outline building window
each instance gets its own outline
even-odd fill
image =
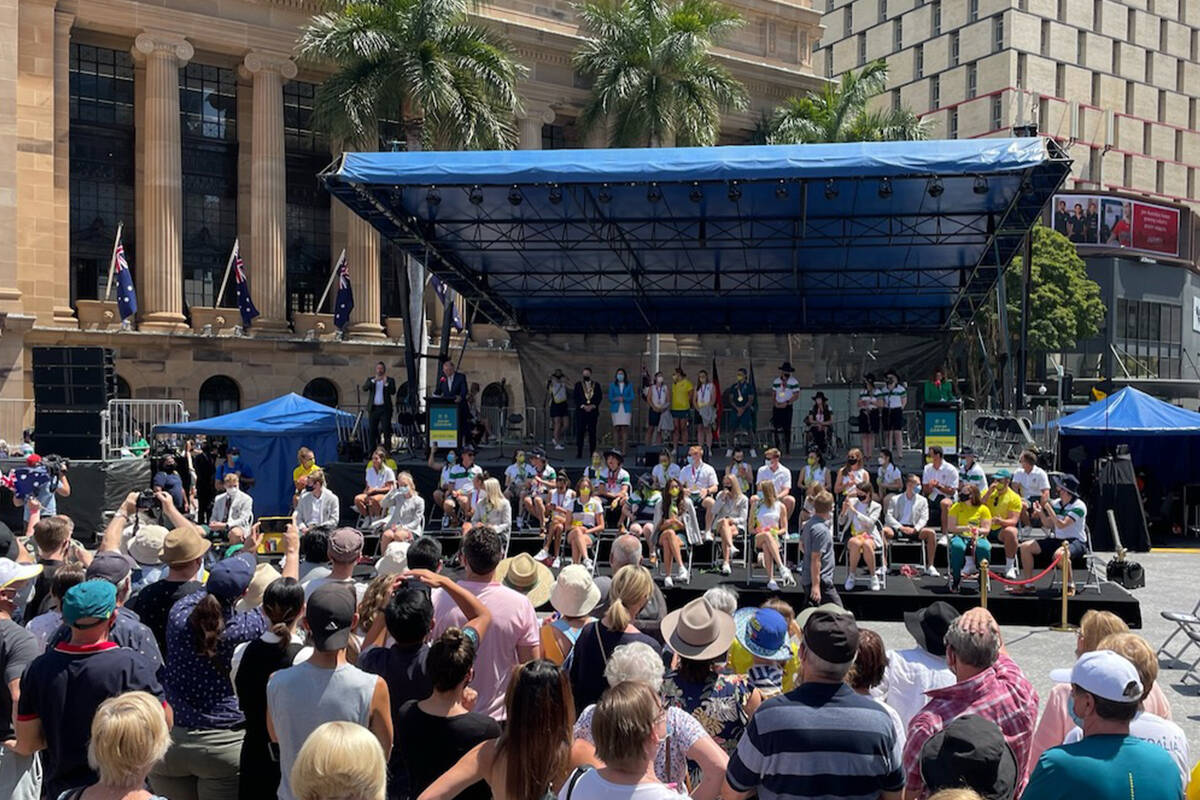
[[[1156,161],[1156,186],[1155,191],[1159,194],[1164,194],[1165,178],[1164,174],[1165,162],[1161,161]]]
[[[1040,47],[1039,52],[1044,57],[1049,57],[1050,41],[1050,21],[1044,19],[1041,21],[1040,40]],[[1114,46],[1117,44],[1114,40]]]
[[[134,186],[134,90],[133,63],[129,52],[72,43],[69,52],[69,222],[70,294],[72,303],[79,299],[98,299],[102,296],[118,224],[124,222],[122,238],[125,253],[136,275],[138,264],[136,256]]]
[[[237,130],[237,90],[234,70],[192,62],[181,69],[179,75],[180,91],[182,190],[182,255],[185,303],[189,306],[215,306],[215,293],[237,233],[238,153]]]
[[[950,52],[949,60],[950,66],[958,66],[960,57],[960,41],[958,31],[955,31],[950,34],[950,44],[949,48]]]
[[[931,109],[938,109],[940,106],[940,75],[935,75],[930,78],[930,105]]]
[[[979,16],[979,0],[968,0],[967,21],[970,23],[977,21]]]
[[[844,9],[844,37],[848,37],[852,35],[853,31],[853,3],[848,3]]]
[[[542,141],[541,146],[543,150],[550,150],[565,149],[567,145],[565,131],[565,126],[550,124],[544,124],[542,128]]]
[[[899,89],[895,89],[891,91],[891,106],[893,111],[898,112],[901,108],[901,95]]]
[[[894,50],[898,51],[903,49],[903,30],[902,17],[897,17],[894,21]]]
[[[1003,50],[1004,46],[1004,19],[1002,15],[993,16],[993,34],[994,50],[997,51]]]
[[[1145,55],[1144,78],[1145,82],[1152,84],[1154,83],[1154,50],[1148,50]]]
[[[922,78],[924,74],[923,44],[917,44],[914,48],[914,74],[917,79]]]
[[[1018,53],[1017,59],[1016,78],[1016,87],[1019,89],[1025,89],[1025,79],[1027,67],[1027,55],[1024,53]]]
[[[1142,378],[1179,379],[1181,375],[1182,358],[1181,345],[1183,322],[1182,306],[1117,298],[1117,320],[1114,344],[1123,367],[1131,377]]]
[[[975,98],[977,94],[977,66],[974,61],[966,66],[966,98],[971,99]]]
[[[991,101],[991,130],[1000,130],[1003,126],[1003,115],[1002,100],[1001,95],[997,94],[992,96]]]
[[[303,397],[330,407],[337,407],[339,400],[339,393],[336,385],[331,381],[325,378],[316,378],[309,381],[303,388]]]
[[[1061,98],[1065,95],[1066,69],[1066,64],[1061,63],[1056,65],[1055,96]]]
[[[1057,5],[1057,18],[1059,22],[1066,22],[1067,16],[1067,0],[1058,0]]]
[[[286,154],[287,227],[287,282],[288,314],[313,311],[331,271],[330,242],[330,197],[315,177],[329,162],[331,157],[326,139],[312,125],[312,115],[315,84],[291,80],[283,87]]]
[[[948,138],[953,139],[958,138],[958,110],[956,106],[948,111]]]
[[[209,378],[202,383],[199,390],[199,418],[204,419],[238,411],[241,407],[241,399],[239,386],[232,378],[222,375],[217,375]]]
[[[935,37],[941,34],[941,5],[940,0],[933,3],[931,9],[931,35]]]
[[[882,23],[887,20],[888,16],[887,9],[887,0],[878,0],[878,21]]]
[[[865,64],[867,59],[867,44],[865,32],[857,34],[857,45],[858,63],[860,66]]]
[[[1089,174],[1088,179],[1098,187],[1100,186],[1102,176],[1103,156],[1101,148],[1097,147],[1090,147]]]

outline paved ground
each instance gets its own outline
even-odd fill
[[[1160,610],[1190,610],[1200,598],[1200,553],[1160,551],[1131,556],[1146,569],[1147,586],[1134,593],[1142,605],[1143,628],[1137,632],[1144,636],[1156,651],[1175,626],[1160,617]],[[1009,653],[1020,664],[1043,698],[1052,684],[1048,676],[1051,669],[1068,666],[1074,662],[1075,634],[1018,626],[1004,626],[1003,631]],[[1192,761],[1200,760],[1200,685],[1193,681],[1185,685],[1179,684],[1187,665],[1165,662],[1160,664],[1159,683],[1171,702],[1175,722],[1182,727],[1188,738]],[[910,648],[914,643],[901,622],[866,622],[863,626],[872,628],[881,635],[889,648]],[[1187,655],[1192,659],[1200,657],[1200,649],[1192,648]],[[1183,637],[1177,637],[1172,643],[1173,650]]]

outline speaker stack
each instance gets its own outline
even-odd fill
[[[57,454],[70,459],[100,459],[102,455],[101,441],[102,429],[101,413],[116,394],[116,375],[112,349],[97,347],[35,347],[32,351],[33,383],[35,406],[34,440],[40,454]]]

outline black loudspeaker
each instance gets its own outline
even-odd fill
[[[62,408],[103,410],[110,399],[116,397],[116,376],[112,349],[93,347],[35,347],[32,351],[32,363],[34,398],[36,408]]]
[[[77,411],[36,407],[35,412],[34,437],[38,452],[44,455],[56,454],[72,460],[101,459],[101,416],[98,409]]]

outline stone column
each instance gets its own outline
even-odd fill
[[[139,258],[132,268],[137,282],[140,323],[143,330],[186,331],[182,291],[182,213],[181,136],[178,75],[180,69],[194,54],[193,46],[180,35],[159,31],[145,31],[135,39],[133,54],[145,62],[145,90],[144,117],[139,131],[143,144],[143,182],[141,186],[144,234],[139,247]]]
[[[17,0],[0,0],[0,59],[0,310],[10,313],[20,313],[21,307],[17,278],[18,258],[17,222],[18,94],[19,13]]]
[[[356,214],[347,209],[347,255],[355,301],[351,314],[348,332],[353,339],[386,339],[381,320],[381,301],[380,238],[378,232],[368,223]]]
[[[243,68],[253,79],[251,200],[251,245],[248,264],[249,280],[255,303],[261,314],[253,323],[252,332],[265,334],[277,334],[287,330],[286,303],[286,177],[282,87],[284,81],[296,77],[296,64],[287,55],[254,51],[246,56]]]
[[[542,150],[542,127],[546,124],[552,124],[556,117],[555,112],[547,106],[530,105],[526,109],[523,117],[518,119],[518,126],[519,138],[518,149],[527,150]]]
[[[55,10],[54,69],[54,176],[55,220],[54,292],[53,319],[56,326],[77,327],[77,322],[70,304],[71,276],[70,271],[69,148],[69,75],[70,35],[75,17],[72,13]]]

